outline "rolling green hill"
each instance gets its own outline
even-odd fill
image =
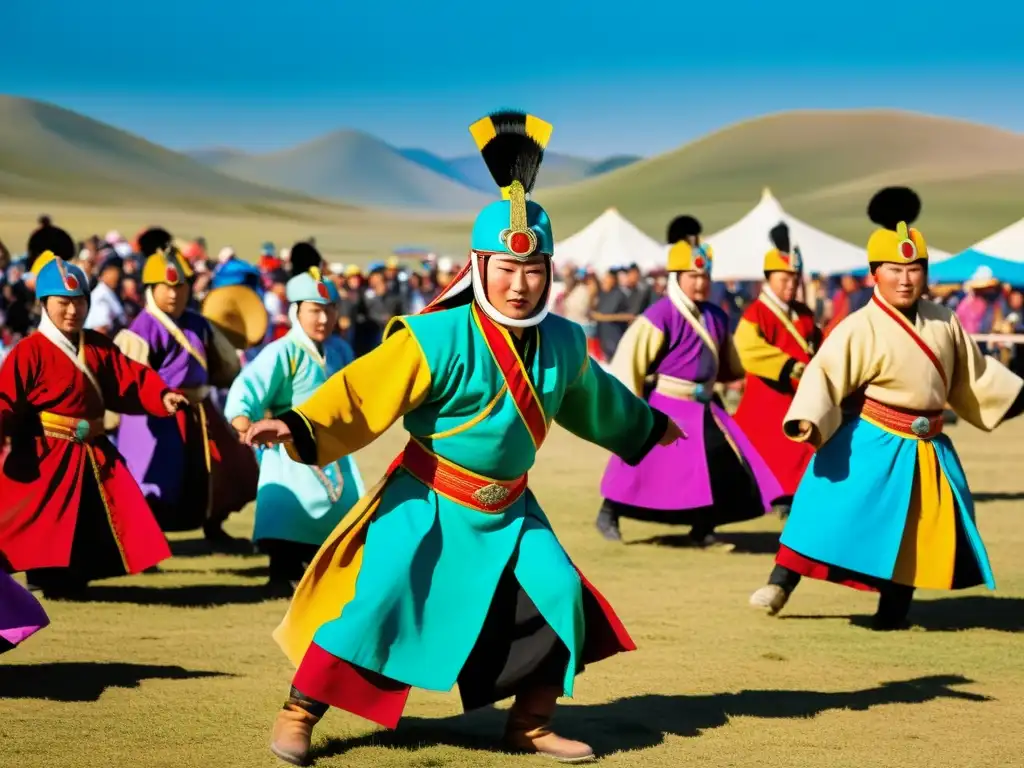
[[[729,225],[757,203],[762,188],[768,186],[789,212],[817,227],[855,242],[862,242],[872,229],[864,208],[876,188],[891,184],[911,184],[925,201],[920,227],[938,247],[948,250],[963,248],[1024,215],[1024,135],[955,120],[894,111],[810,111],[783,113],[737,124],[672,151],[594,178],[535,196],[551,212],[558,239],[572,233],[612,205],[654,237],[663,238],[668,222],[678,213],[691,212],[703,221],[707,233]]]
[[[287,150],[267,154],[230,156],[216,165],[218,171],[246,180],[361,205],[439,211],[472,211],[494,199],[494,195],[474,189],[413,160],[379,139],[360,131],[340,130]]]
[[[111,205],[144,201],[184,208],[202,208],[206,210],[249,208],[306,201],[308,196],[277,190],[224,175],[192,159],[100,122],[56,106],[36,101],[0,95],[0,197],[57,202],[86,202]]]

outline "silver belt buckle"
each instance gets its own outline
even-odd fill
[[[911,422],[911,430],[917,437],[924,437],[930,430],[930,420],[926,417],[922,416],[918,416]]]

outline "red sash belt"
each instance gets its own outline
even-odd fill
[[[917,411],[896,408],[865,397],[860,413],[862,418],[883,428],[907,438],[922,439],[930,439],[940,434],[943,428],[942,411]]]
[[[527,474],[522,475],[514,480],[505,481],[488,478],[465,469],[431,452],[415,440],[410,440],[402,453],[392,462],[389,472],[401,467],[422,483],[441,495],[463,505],[481,512],[500,513],[517,501],[527,487]]]

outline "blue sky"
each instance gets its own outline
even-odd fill
[[[2,3],[0,27],[5,30],[0,62],[0,92],[53,101],[177,149],[228,145],[255,152],[283,148],[344,126],[365,130],[399,146],[419,146],[447,155],[473,152],[467,124],[503,105],[528,109],[556,125],[550,149],[595,157],[616,153],[656,154],[735,121],[774,111],[803,108],[895,107],[959,117],[1024,132],[1024,6],[1007,2],[973,2],[966,14],[940,2],[860,2],[845,4],[717,0],[702,3],[545,0],[538,4],[327,0],[185,0],[180,2],[35,0]]]

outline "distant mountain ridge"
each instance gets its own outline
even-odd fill
[[[226,148],[199,149],[186,152],[190,157],[219,171],[246,180],[362,205],[449,211],[468,210],[481,204],[483,195],[492,200],[495,193],[493,181],[479,153],[447,159],[422,148],[395,148],[376,137],[360,131],[342,129],[285,150],[264,154],[250,154]],[[625,166],[640,159],[633,156],[618,156],[596,161],[548,151],[538,179],[537,189],[566,185]]]

